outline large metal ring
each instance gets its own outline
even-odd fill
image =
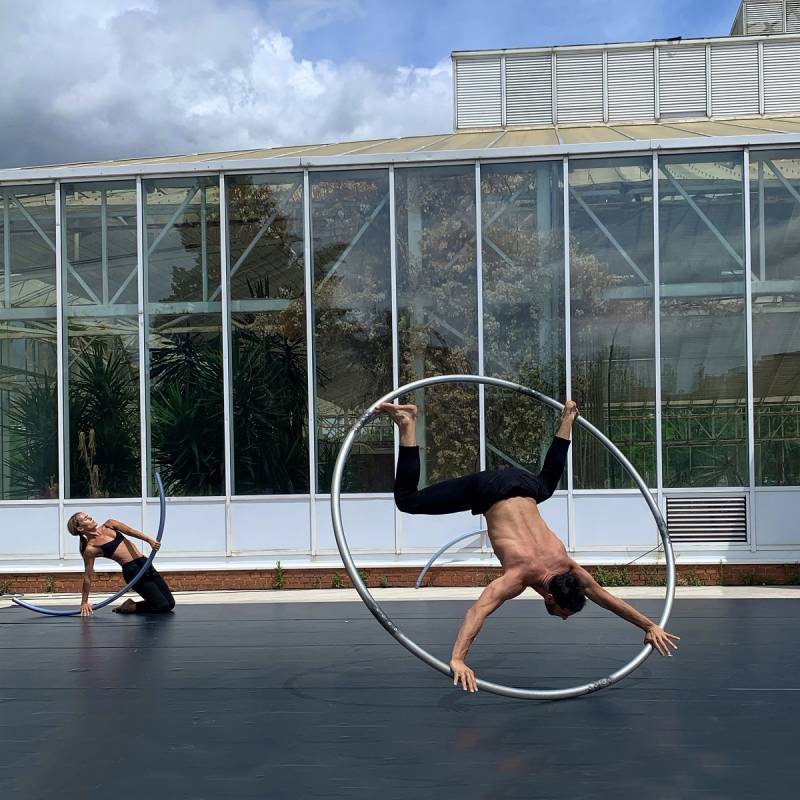
[[[341,491],[344,469],[356,436],[374,415],[377,406],[424,387],[447,383],[464,383],[490,385],[519,392],[560,411],[564,406],[557,401],[533,389],[501,379],[481,376],[455,374],[432,377],[413,382],[392,391],[375,402],[363,413],[350,430],[341,447],[335,465],[331,488],[331,508],[333,527],[337,545],[347,572],[355,588],[369,610],[390,634],[401,644],[420,659],[445,675],[452,675],[449,666],[426,651],[403,633],[380,606],[364,584],[353,561],[343,528],[341,508]],[[628,460],[606,436],[582,417],[577,417],[577,424],[592,434],[612,453],[638,486],[654,517],[664,548],[666,560],[666,596],[662,613],[658,624],[663,628],[668,621],[674,599],[675,581],[674,558],[666,522],[644,481]],[[501,695],[520,699],[555,700],[571,698],[591,693],[615,684],[631,673],[645,661],[652,651],[652,646],[648,644],[630,661],[608,677],[582,685],[560,689],[517,688],[478,679],[477,684],[480,689]]]
[[[146,560],[132,580],[121,589],[104,600],[92,606],[93,612],[108,605],[134,587],[135,585],[150,567],[157,552],[153,549]],[[45,615],[63,617],[80,615],[80,609],[74,610],[60,610],[34,605],[22,599],[20,595],[12,596],[12,602],[19,606]],[[159,493],[160,511],[160,519],[156,541],[160,542],[163,536],[166,514],[166,506],[164,490],[160,475],[156,472],[155,477]]]

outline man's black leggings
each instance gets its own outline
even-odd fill
[[[484,514],[496,502],[516,496],[529,497],[540,503],[547,499],[554,493],[565,467],[570,441],[556,436],[547,451],[542,471],[536,476],[524,469],[510,468],[484,471],[437,483],[421,490],[417,488],[420,476],[419,447],[401,447],[397,466],[394,493],[397,508],[407,513],[437,515],[469,510],[474,514]]]
[[[136,613],[168,613],[175,607],[175,599],[163,578],[151,565],[133,588],[144,600],[136,603]],[[127,563],[122,566],[123,576],[126,582],[130,581],[137,573],[146,559],[142,556]]]

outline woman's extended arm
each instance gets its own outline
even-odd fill
[[[146,534],[133,528],[122,522],[115,519],[108,519],[106,525],[118,531],[127,536],[142,540],[155,550],[160,550],[160,543]]]
[[[83,555],[85,567],[82,585],[82,594],[80,610],[80,616],[87,616],[92,615],[93,611],[89,602],[89,597],[92,580],[94,573],[93,569],[95,556],[85,551]]]

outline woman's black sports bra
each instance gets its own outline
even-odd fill
[[[121,532],[117,531],[115,538],[111,541],[104,544],[100,545],[100,549],[105,557],[109,558],[113,555],[120,543],[124,541],[124,537]]]

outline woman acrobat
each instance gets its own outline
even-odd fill
[[[126,582],[131,581],[147,559],[127,537],[139,538],[155,550],[160,550],[160,543],[143,533],[117,520],[110,519],[101,525],[85,512],[77,512],[71,516],[67,524],[69,533],[80,538],[80,550],[85,565],[80,613],[82,617],[94,613],[88,599],[94,573],[94,560],[99,557],[109,558],[120,565]],[[113,611],[117,613],[168,613],[175,607],[175,600],[168,586],[160,574],[151,565],[133,588],[144,599],[138,602],[128,599]]]

